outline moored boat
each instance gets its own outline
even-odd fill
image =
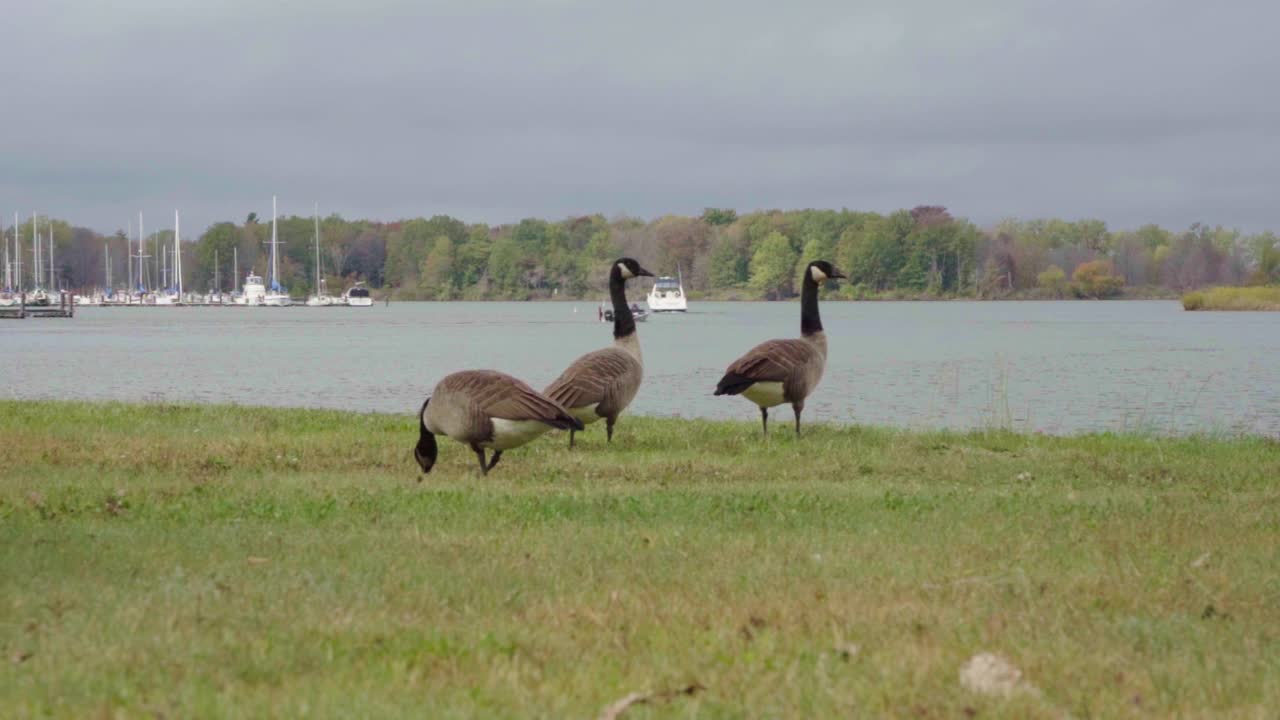
[[[373,303],[369,291],[364,282],[356,282],[354,286],[346,290],[342,297],[343,304],[354,307],[370,307]]]
[[[687,312],[687,298],[682,283],[682,275],[678,267],[678,274],[676,278],[665,276],[657,278],[646,299],[649,311],[657,313],[664,312]]]

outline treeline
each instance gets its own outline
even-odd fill
[[[699,216],[666,216],[655,220],[591,215],[556,221],[528,219],[509,225],[468,224],[445,215],[387,223],[330,216],[320,220],[320,266],[333,293],[360,279],[401,299],[531,299],[551,297],[594,297],[602,293],[609,261],[626,254],[663,273],[682,271],[687,289],[697,296],[774,300],[796,294],[803,266],[813,258],[830,258],[851,277],[838,292],[845,297],[1105,297],[1119,294],[1156,295],[1210,286],[1280,283],[1280,242],[1272,232],[1252,234],[1198,224],[1178,233],[1152,224],[1133,230],[1111,230],[1100,220],[1007,220],[985,230],[934,205],[884,214],[843,210],[763,211],[740,215],[731,209],[708,209]],[[191,291],[227,290],[250,269],[265,275],[271,224],[251,214],[241,223],[223,222],[212,225],[195,241],[184,241],[184,286]],[[105,255],[111,254],[114,285],[125,285],[126,230],[107,236],[57,220],[39,220],[38,232],[53,234],[55,271],[64,287],[85,290],[105,283]],[[296,297],[312,292],[315,259],[313,218],[292,216],[279,220],[281,281]],[[149,234],[145,242],[148,285],[157,286],[164,247],[172,247],[172,229]],[[31,220],[17,228],[29,270]]]

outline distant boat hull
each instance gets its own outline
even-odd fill
[[[342,297],[343,304],[353,307],[369,307],[373,305],[373,301],[367,288],[363,282],[358,282],[353,286],[345,291]]]

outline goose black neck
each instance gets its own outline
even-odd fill
[[[610,297],[613,305],[614,325],[614,338],[619,339],[633,335],[636,329],[634,317],[628,304],[625,293],[625,282],[618,267],[616,265],[610,275]]]
[[[813,278],[810,271],[806,270],[802,285],[801,304],[801,329],[803,337],[822,332],[823,328],[820,318],[818,306],[818,284]]]

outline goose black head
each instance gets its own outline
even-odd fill
[[[635,259],[624,257],[615,261],[613,269],[611,271],[611,276],[615,275],[624,281],[631,278],[644,276],[653,277],[653,273],[643,268]]]
[[[816,283],[820,285],[828,280],[846,278],[847,276],[834,267],[831,263],[823,260],[817,260],[810,263],[806,269],[811,279]]]
[[[422,407],[419,414],[420,426],[420,436],[417,444],[414,449],[414,456],[421,468],[425,475],[430,472],[436,461],[438,453],[438,448],[435,435],[428,430],[425,423],[425,413],[431,398],[427,398]]]

